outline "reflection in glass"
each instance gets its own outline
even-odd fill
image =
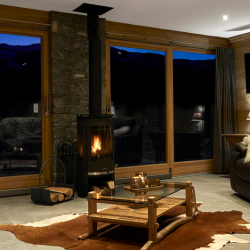
[[[114,120],[114,145],[115,161],[118,167],[162,163],[166,162],[166,131],[165,100],[165,52],[159,51],[135,49],[120,47],[111,47],[111,95],[112,97],[111,108]]]

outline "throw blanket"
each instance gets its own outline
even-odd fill
[[[249,162],[250,160],[250,146],[247,145],[250,145],[250,135],[249,135],[245,137],[244,136],[242,143],[243,144],[247,146],[247,152],[244,160],[244,164],[246,162]]]

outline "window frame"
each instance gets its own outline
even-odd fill
[[[173,66],[171,63],[169,64],[166,63],[172,56],[172,52],[171,48],[167,46],[148,44],[133,42],[108,39],[106,41],[106,106],[110,106],[111,82],[110,54],[110,46],[128,47],[141,49],[158,50],[165,52],[165,86],[166,124],[166,163],[147,165],[133,166],[118,168],[115,169],[115,178],[124,178],[134,176],[135,172],[139,172],[143,171],[150,175],[163,174],[170,173],[173,165],[173,153],[174,153],[171,143],[173,143],[173,134],[170,132],[173,131],[173,100],[170,98],[173,97],[173,87],[171,83],[173,82]]]
[[[194,171],[190,173],[204,172],[204,170],[207,172],[212,172],[213,166],[213,159],[209,159],[205,160],[196,160],[184,161],[176,162],[174,161],[175,170],[179,167],[180,168],[182,168],[180,174],[185,174],[185,169],[184,171],[183,166],[187,166],[192,171]],[[216,54],[215,50],[202,49],[192,48],[187,48],[176,46],[171,46],[172,48],[172,52],[176,51],[193,53],[204,54],[216,55]],[[175,174],[176,172],[177,171],[174,171],[174,174],[174,175],[180,175],[179,174],[179,171]],[[197,164],[200,164],[201,169],[199,170],[197,166],[200,166]],[[173,101],[173,108],[174,106],[174,99]],[[174,126],[173,128],[173,135],[174,133]],[[174,109],[173,111],[173,117],[174,115]],[[173,57],[172,60],[173,62]]]
[[[42,162],[44,162],[51,157],[51,117],[49,111],[49,116],[45,116],[45,108],[47,92],[50,98],[50,69],[49,36],[49,32],[44,30],[39,30],[20,27],[4,26],[0,25],[0,33],[10,34],[14,35],[27,36],[37,37],[41,38],[41,118],[42,140]],[[35,186],[39,186],[39,174],[35,174],[33,175],[12,176],[6,177],[2,177],[1,180],[0,191],[2,190],[24,188]],[[41,177],[41,185],[45,185],[45,179],[47,179],[49,185],[51,182],[51,164],[47,164],[46,168],[43,169]]]
[[[150,175],[159,175],[169,173],[174,176],[179,175],[192,174],[197,173],[212,172],[213,164],[213,159],[203,160],[190,161],[178,162],[174,162],[174,111],[173,88],[173,50],[178,51],[197,53],[207,54],[211,54],[215,55],[215,50],[212,50],[200,48],[192,48],[181,46],[158,45],[146,43],[119,40],[107,39],[106,42],[106,106],[110,106],[111,83],[110,74],[110,46],[131,47],[133,48],[144,49],[158,50],[165,51],[165,83],[166,117],[166,163],[162,164],[157,164],[137,166],[124,167],[115,169],[115,179],[124,178],[133,176],[135,172],[143,171]]]

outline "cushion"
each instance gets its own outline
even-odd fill
[[[246,155],[244,161],[245,162],[249,162],[250,160],[250,135],[244,137],[242,142],[241,143],[247,146],[247,150]]]
[[[236,143],[233,145],[234,149],[241,152],[241,156],[244,157],[246,154],[247,150],[247,146],[244,144],[240,142],[241,143]]]

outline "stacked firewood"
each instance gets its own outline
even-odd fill
[[[114,182],[112,181],[108,182],[105,182],[105,185],[92,185],[91,189],[92,191],[96,191],[96,193],[100,193],[98,194],[105,196],[110,196],[114,193],[112,193],[114,189]]]
[[[68,200],[72,198],[73,194],[73,190],[71,188],[55,187],[47,187],[49,188],[45,188],[45,190],[50,190],[50,198],[52,202],[62,201],[64,200]]]

